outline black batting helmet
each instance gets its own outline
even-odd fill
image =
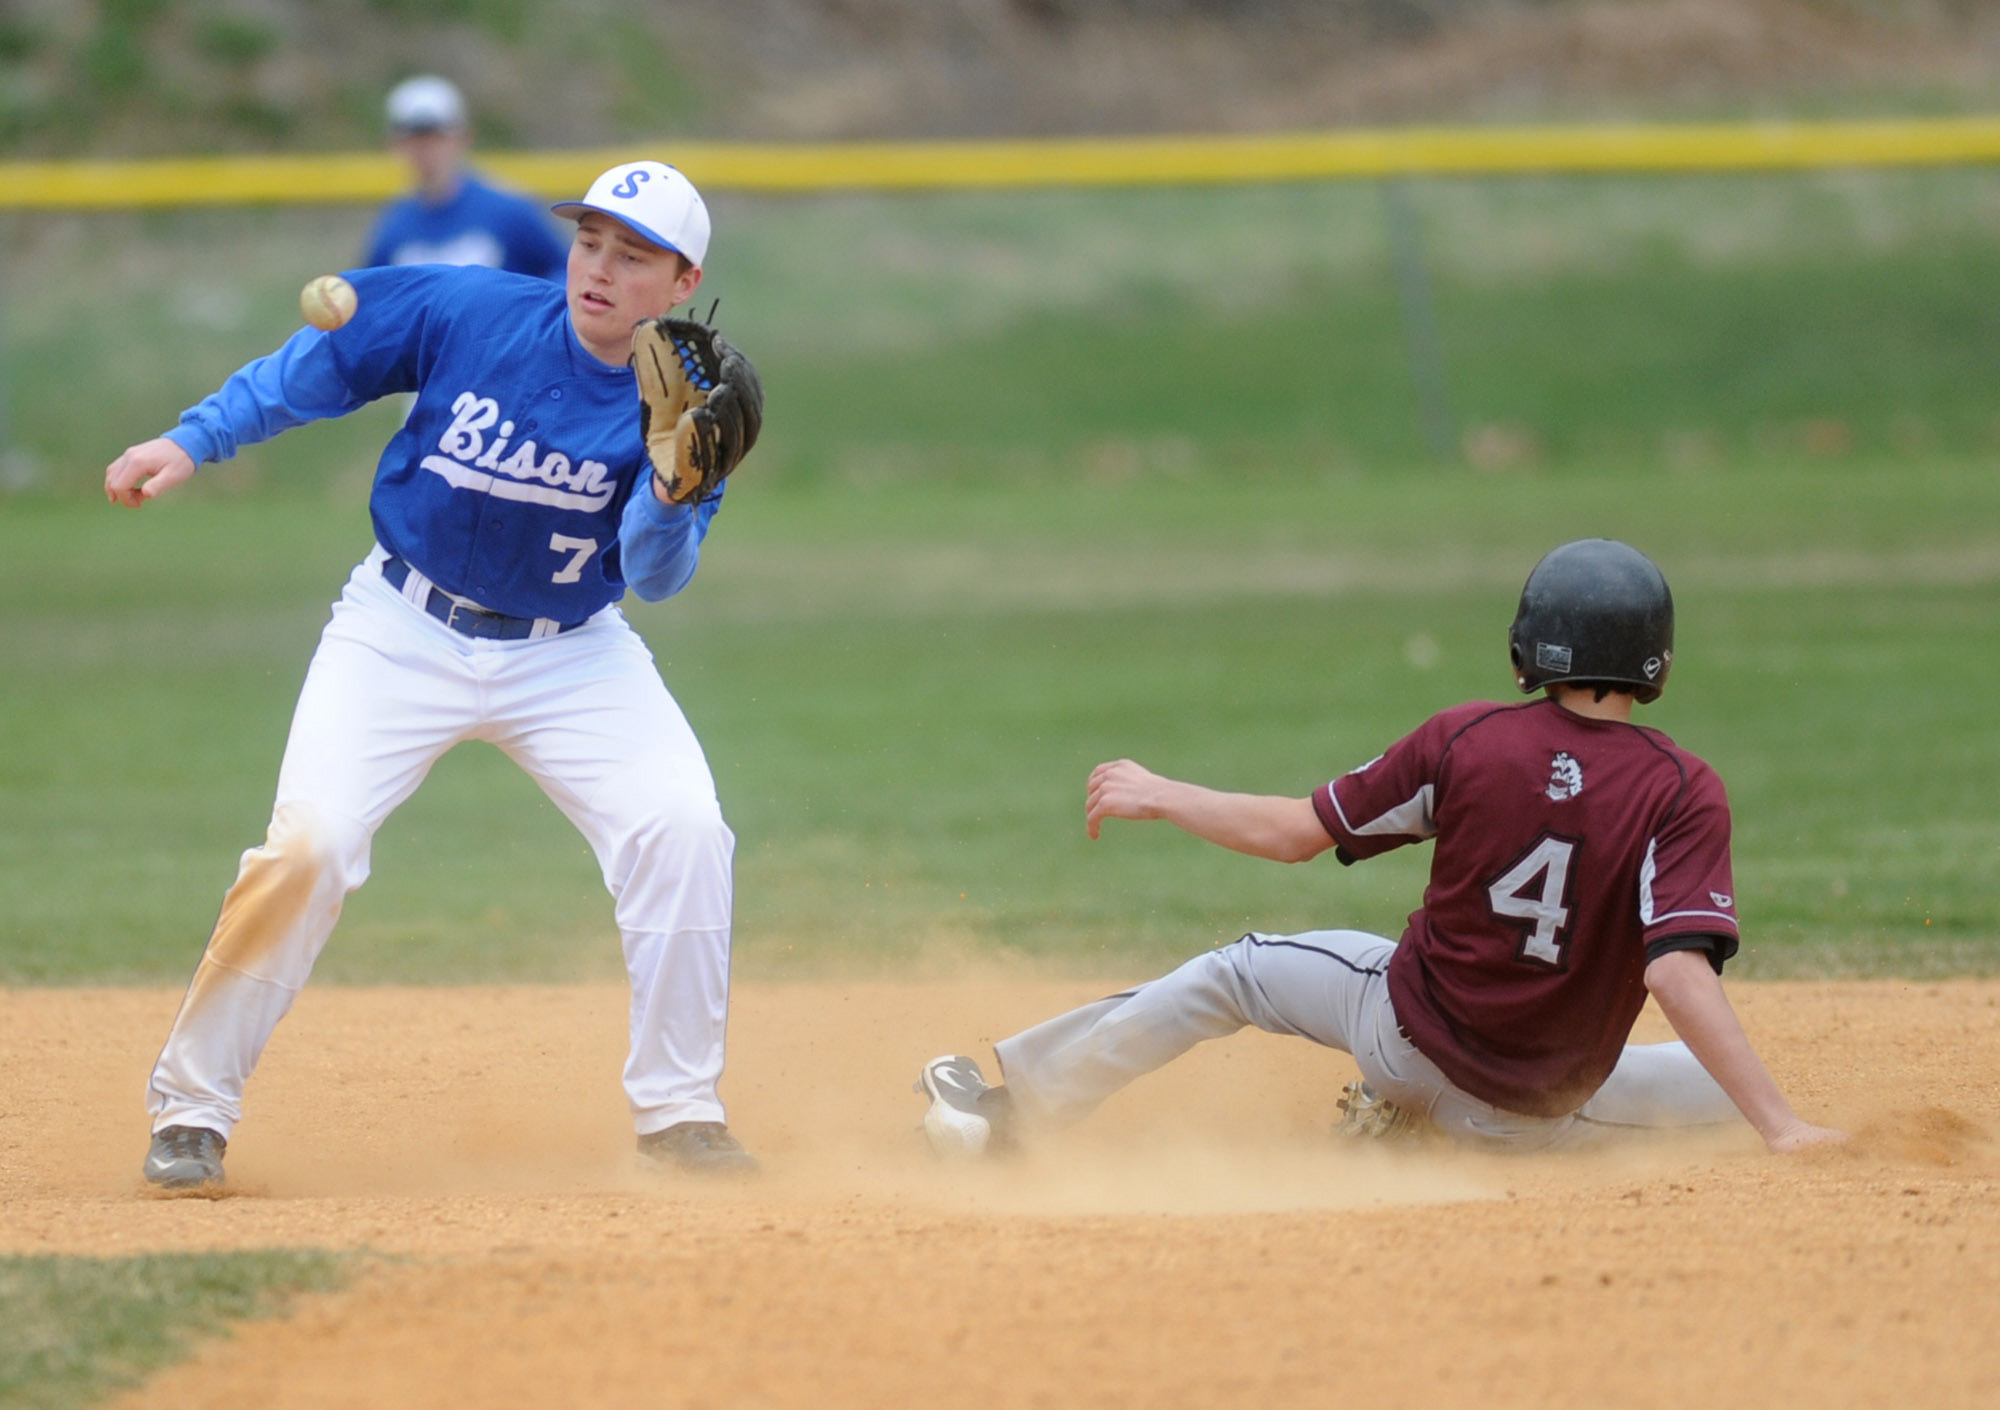
[[[1605,539],[1585,539],[1561,545],[1545,555],[1528,576],[1510,632],[1510,654],[1517,681],[1523,693],[1557,682],[1601,682],[1631,689],[1639,702],[1651,702],[1659,697],[1672,662],[1674,608],[1665,576],[1649,558],[1624,543]]]

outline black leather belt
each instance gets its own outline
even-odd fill
[[[471,638],[510,640],[524,639],[533,635],[538,619],[512,616],[469,606],[458,602],[449,594],[432,585],[419,605],[423,610],[455,632]],[[405,587],[412,569],[405,561],[392,554],[386,557],[382,565],[383,578],[399,591]],[[557,633],[570,631],[583,623],[558,624]]]

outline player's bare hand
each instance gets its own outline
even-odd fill
[[[106,468],[105,491],[110,502],[128,507],[138,507],[183,483],[193,475],[196,467],[191,457],[174,441],[161,437],[130,447]]]
[[[1789,1154],[1817,1146],[1845,1143],[1849,1138],[1846,1133],[1837,1129],[1813,1125],[1802,1120],[1795,1119],[1766,1138],[1768,1149],[1774,1153]]]
[[[1127,758],[1101,764],[1092,771],[1087,788],[1086,825],[1088,836],[1095,840],[1099,835],[1101,822],[1107,818],[1146,820],[1162,817],[1162,791],[1170,782]]]

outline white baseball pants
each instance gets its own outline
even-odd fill
[[[1498,1109],[1457,1087],[1401,1033],[1388,993],[1387,970],[1395,942],[1363,931],[1320,931],[1291,936],[1249,935],[1228,946],[1198,956],[1159,980],[1071,1011],[995,1044],[1005,1082],[1028,1122],[1055,1125],[1078,1119],[1132,1080],[1163,1065],[1203,1040],[1224,1036],[1246,1026],[1305,1038],[1353,1054],[1364,1080],[1381,1096],[1428,1116],[1450,1136],[1473,1145],[1528,1151],[1583,1144],[1619,1127],[1681,1127],[1740,1119],[1732,1102],[1682,1042],[1627,1046],[1611,1077],[1578,1112],[1552,1119]]]
[[[701,747],[640,639],[614,606],[565,634],[513,641],[467,639],[428,615],[383,580],[380,548],[352,574],[325,630],[297,702],[265,843],[248,851],[150,1081],[148,1104],[155,1130],[171,1125],[207,1127],[228,1136],[240,1118],[243,1087],[273,1030],[304,985],[348,894],[368,878],[372,836],[445,751],[464,740],[491,741],[521,766],[589,841],[611,894],[631,983],[630,1048],[623,1081],[641,1135],[687,1120],[723,1121],[716,1087],[724,1062],[734,848]]]

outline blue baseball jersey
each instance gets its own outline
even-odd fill
[[[662,505],[653,493],[639,425],[635,373],[597,359],[576,339],[562,288],[533,278],[475,267],[421,266],[350,271],[359,302],[354,318],[336,332],[302,329],[280,349],[243,367],[166,433],[199,464],[229,458],[239,448],[312,420],[344,414],[387,394],[415,392],[415,404],[380,458],[369,503],[378,541],[447,591],[508,615],[579,622],[632,589],[651,601],[676,593],[691,577],[720,495],[696,507]]]
[[[400,198],[383,209],[369,240],[363,263],[370,266],[426,264],[479,265],[559,281],[564,277],[568,248],[551,227],[547,211],[527,198],[496,189],[467,172],[453,198],[435,205],[416,195]]]

